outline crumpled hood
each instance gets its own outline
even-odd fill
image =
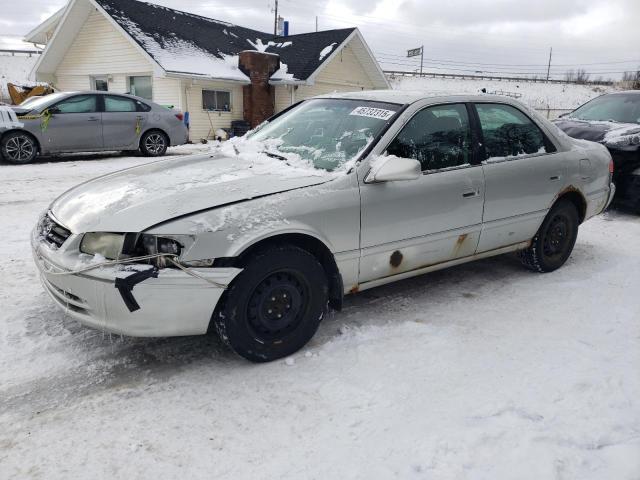
[[[570,137],[597,142],[603,142],[605,139],[625,135],[636,130],[640,130],[640,125],[636,124],[619,123],[599,121],[589,121],[570,119],[560,119],[553,122]]]
[[[68,191],[53,202],[50,209],[58,221],[75,233],[96,232],[139,232],[159,223],[187,214],[257,197],[324,183],[336,177],[324,171],[292,167],[279,160],[274,159],[249,161],[240,157],[227,156],[220,154],[207,154],[164,160],[124,170],[91,180]]]

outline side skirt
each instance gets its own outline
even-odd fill
[[[378,279],[363,283],[359,285],[357,291],[361,291],[373,288],[397,281],[421,275],[427,273],[466,263],[473,261],[526,249],[531,245],[531,240],[523,242],[481,253],[431,265],[405,272]]]

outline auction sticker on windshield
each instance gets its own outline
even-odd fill
[[[349,115],[364,116],[362,117],[377,118],[383,120],[387,120],[391,118],[396,112],[391,110],[369,107],[365,107],[361,106],[354,109]]]

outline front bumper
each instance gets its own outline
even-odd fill
[[[117,266],[104,267],[80,274],[66,275],[57,275],[56,272],[66,272],[80,268],[77,245],[80,240],[77,235],[70,237],[60,249],[53,249],[35,233],[32,237],[32,248],[43,286],[54,302],[70,316],[85,325],[108,332],[138,337],[157,337],[206,334],[214,310],[224,290],[176,269],[160,269],[157,278],[150,278],[134,287],[133,293],[140,307],[138,311],[130,312],[115,284],[116,278],[123,278],[135,273]],[[242,271],[234,268],[203,268],[194,270],[199,274],[222,285],[228,285]]]

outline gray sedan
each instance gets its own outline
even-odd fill
[[[33,232],[32,246],[45,289],[54,301],[70,315],[89,326],[132,336],[194,335],[214,331],[239,354],[258,363],[290,355],[310,341],[329,307],[340,310],[344,295],[459,264],[516,251],[527,268],[548,273],[561,267],[571,255],[580,224],[605,210],[615,190],[611,182],[611,157],[604,145],[573,139],[519,103],[502,97],[474,96],[433,97],[403,92],[377,91],[335,95],[307,100],[271,120],[245,138],[235,138],[213,149],[209,154],[160,161],[101,177],[72,189],[53,202]]]
[[[183,120],[182,113],[134,96],[91,91],[85,92],[59,93],[32,99],[16,107],[11,107],[14,114],[9,121],[7,108],[0,120],[0,151],[3,158],[9,163],[22,164],[31,162],[39,155],[76,152],[125,151],[139,151],[146,156],[163,156],[169,146],[185,144],[188,139],[188,132]]]

